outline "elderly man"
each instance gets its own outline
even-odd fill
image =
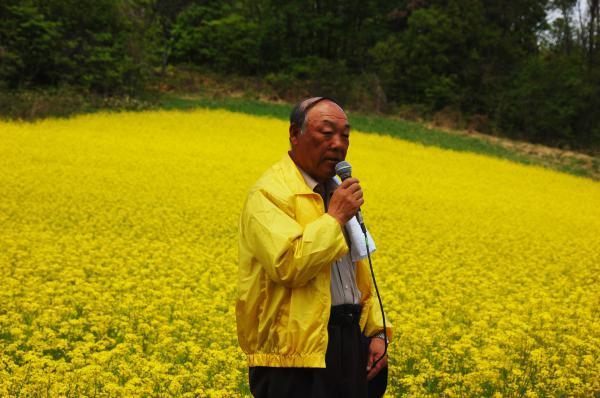
[[[240,220],[239,231],[239,274],[236,313],[239,342],[248,359],[250,390],[255,397],[369,397],[368,381],[376,376],[387,363],[387,356],[383,356],[385,346],[382,314],[372,288],[368,265],[348,248],[362,244],[349,230],[350,222],[364,201],[358,179],[348,178],[339,184],[334,178],[336,164],[345,159],[349,144],[350,127],[344,111],[332,98],[315,97],[300,102],[292,111],[289,130],[291,149],[281,160],[266,171],[249,192]],[[387,337],[391,337],[391,329],[387,324]]]

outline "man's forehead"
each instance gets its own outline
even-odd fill
[[[324,100],[316,104],[308,111],[307,115],[307,119],[325,123],[329,122],[330,123],[339,122],[340,118],[344,120],[346,125],[348,124],[347,117],[344,111],[340,106],[333,102],[328,100]]]
[[[334,118],[328,118],[326,114],[322,118],[318,118],[313,121],[317,124],[315,125],[321,126],[325,125],[335,129],[341,127],[341,123],[343,123],[343,128],[346,130],[350,130],[350,125],[345,117],[341,118],[342,117]]]

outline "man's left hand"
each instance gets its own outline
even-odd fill
[[[369,381],[375,377],[383,367],[387,366],[387,354],[373,367],[374,361],[381,357],[385,350],[385,343],[383,339],[379,338],[372,338],[369,347],[369,354],[367,364],[367,380]]]

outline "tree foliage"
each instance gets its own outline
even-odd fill
[[[334,95],[356,108],[383,107],[389,110],[411,105],[430,114],[448,109],[489,122],[481,128],[546,144],[583,148],[600,147],[600,83],[600,11],[599,0],[517,0],[509,2],[497,0],[225,0],[4,0],[0,5],[0,85],[12,89],[69,84],[108,94],[140,90],[155,69],[163,73],[168,65],[192,65],[219,73],[263,77],[280,91],[299,95],[319,92]]]
[[[132,41],[134,26],[129,20],[127,13],[128,5],[116,0],[55,0],[51,1],[31,0],[9,0],[0,4],[0,53],[1,59],[0,76],[5,87],[16,89],[48,85],[67,84],[86,88],[103,93],[131,91],[139,87],[143,77],[144,61],[135,53],[143,51]]]

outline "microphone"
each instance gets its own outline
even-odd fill
[[[352,167],[347,161],[341,161],[336,164],[335,169],[336,173],[343,182],[346,179],[351,177],[352,171]],[[355,216],[364,234],[366,234],[366,228],[362,216],[361,212],[359,208]]]

